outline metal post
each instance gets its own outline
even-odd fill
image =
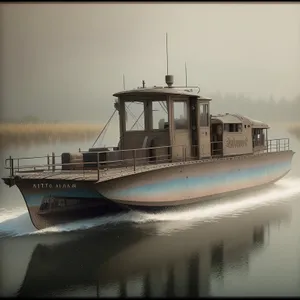
[[[269,146],[268,133],[268,129],[266,129],[266,134],[267,148],[267,152],[269,152]]]
[[[133,150],[133,154],[134,164],[134,171],[136,171],[136,150]]]
[[[47,159],[48,171],[50,171],[50,157],[48,153],[47,155]]]
[[[12,157],[11,156],[9,157],[10,163],[10,176],[13,177],[14,175],[14,165]]]
[[[97,152],[97,174],[98,182],[100,180],[100,176],[99,163],[99,152]]]
[[[19,162],[20,160],[18,158],[17,162],[18,170],[19,173],[20,169],[20,163]]]
[[[276,152],[279,152],[279,140],[277,138],[276,143]]]
[[[55,154],[56,153],[52,152],[52,171],[55,172]]]

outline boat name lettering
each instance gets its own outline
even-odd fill
[[[33,188],[36,189],[48,189],[46,188],[50,189],[54,188],[61,189],[71,189],[76,188],[76,184],[52,184],[44,183],[41,183],[37,184],[33,184]]]
[[[234,138],[227,138],[226,143],[226,147],[229,148],[235,148],[246,147],[248,143],[248,139],[247,137],[243,140],[237,140]]]

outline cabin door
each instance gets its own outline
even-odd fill
[[[222,123],[218,123],[216,124],[212,124],[211,127],[211,150],[212,156],[222,156],[223,154],[223,125]]]
[[[197,158],[198,158],[198,140],[197,121],[197,98],[191,98],[189,104],[190,102],[189,109],[190,118],[191,140],[191,156]]]
[[[199,154],[200,158],[204,158],[211,157],[211,149],[210,128],[210,121],[209,106],[209,102],[205,102],[201,100],[200,100],[198,105],[199,107],[199,137]]]

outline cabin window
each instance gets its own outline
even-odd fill
[[[207,127],[209,126],[209,111],[208,104],[201,104],[199,105],[200,111],[200,126]]]
[[[167,102],[165,101],[153,101],[152,104],[152,129],[161,129],[159,130],[167,129],[168,127],[168,113]]]
[[[143,101],[125,101],[125,117],[126,131],[144,131],[145,129],[144,107],[145,106]]]
[[[235,123],[227,123],[229,124],[224,124],[224,131],[229,132],[242,132],[242,124],[238,123],[237,124]]]
[[[187,102],[185,101],[179,101],[175,100],[173,103],[174,111],[174,119],[175,129],[188,129],[187,110]]]

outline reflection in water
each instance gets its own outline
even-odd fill
[[[2,279],[7,280],[8,271],[16,273],[14,262],[18,260],[26,261],[26,248],[30,248],[26,268],[24,268],[24,276],[15,292],[10,288],[10,295],[16,294],[23,297],[38,296],[83,296],[102,297],[109,296],[124,297],[129,296],[161,297],[188,296],[194,297],[211,295],[211,276],[222,282],[228,271],[232,272],[237,269],[241,269],[248,262],[258,249],[262,249],[265,244],[269,223],[290,217],[290,212],[287,205],[279,204],[275,206],[262,207],[234,218],[228,217],[216,222],[198,223],[187,229],[177,230],[166,235],[157,235],[163,224],[143,224],[135,225],[123,224],[80,232],[34,235],[3,239],[2,244],[4,248],[13,242],[15,251],[10,251],[2,271]],[[2,283],[2,295],[8,295],[8,284]]]

